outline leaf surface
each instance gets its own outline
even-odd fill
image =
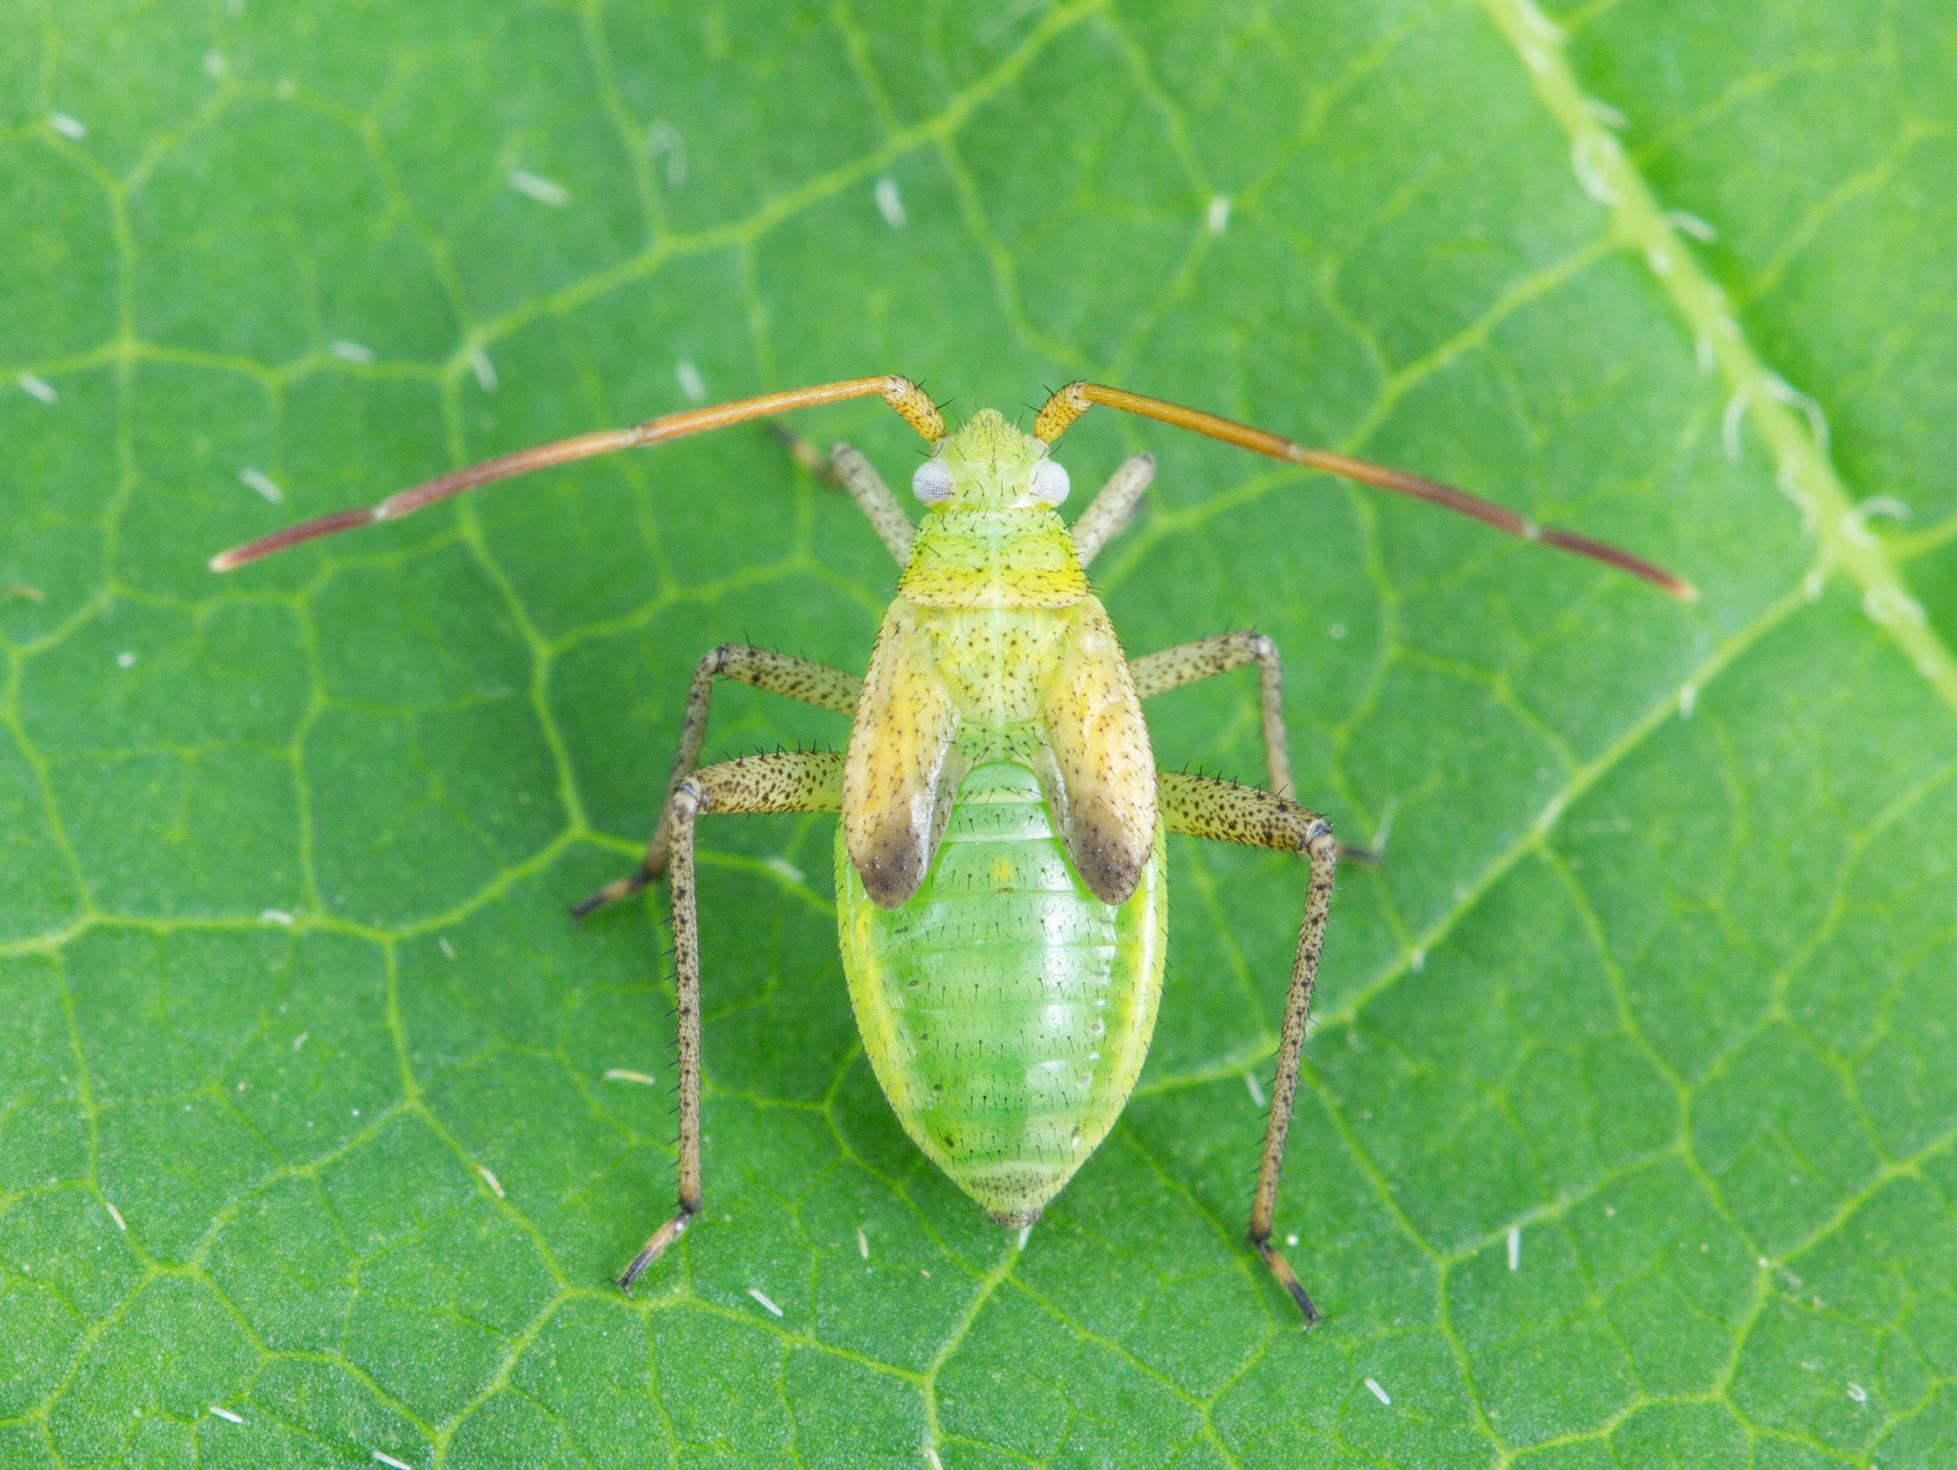
[[[0,885],[0,1465],[477,1466],[1222,1466],[1948,1466],[1957,1456],[1957,926],[1957,663],[1957,431],[1946,407],[1957,339],[1957,33],[1942,5],[1603,0],[1540,14],[1523,1],[1001,5],[28,3],[0,32]],[[1623,541],[1698,581],[1696,607],[1439,514],[1099,411],[1064,444],[1080,497],[1137,447],[1161,458],[1148,510],[1095,571],[1131,652],[1249,625],[1278,639],[1301,792],[1387,863],[1342,879],[1278,1226],[1329,1321],[1311,1335],[1241,1243],[1303,871],[1271,855],[1174,845],[1171,974],[1153,1056],[1125,1120],[1020,1249],[932,1171],[891,1119],[855,1043],[833,937],[827,817],[703,824],[707,1215],[629,1303],[607,1285],[671,1198],[670,993],[657,895],[574,928],[563,906],[629,866],[654,818],[693,662],[744,636],[860,671],[895,574],[867,524],[756,429],[560,471],[214,580],[212,550],[490,453],[719,396],[888,369],[1008,410],[1075,374],[1128,384],[1476,487],[1539,518]],[[1260,775],[1252,677],[1166,694],[1150,711],[1162,760]],[[717,693],[709,753],[844,737],[843,719],[733,686]],[[805,433],[857,441],[903,486],[916,446],[874,403],[804,416]]]

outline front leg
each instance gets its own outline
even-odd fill
[[[1123,461],[1093,500],[1077,518],[1070,529],[1082,567],[1087,566],[1109,540],[1128,525],[1137,511],[1141,498],[1152,480],[1156,461],[1152,454],[1138,453]]]
[[[797,461],[825,484],[839,485],[850,494],[900,567],[908,562],[917,530],[900,502],[868,459],[851,445],[838,441],[827,455],[778,420],[771,420],[769,425]]]
[[[1251,1212],[1249,1237],[1255,1249],[1303,1312],[1308,1326],[1320,1316],[1295,1272],[1270,1244],[1280,1175],[1295,1098],[1310,1007],[1339,853],[1326,819],[1285,798],[1232,783],[1180,773],[1158,772],[1158,804],[1167,830],[1216,840],[1304,853],[1310,865],[1307,896],[1287,994],[1263,1153]]]
[[[677,1212],[651,1235],[618,1281],[627,1294],[641,1274],[682,1234],[700,1209],[702,1197],[700,1130],[701,1035],[699,953],[695,891],[694,822],[699,812],[811,812],[840,810],[844,756],[834,752],[787,752],[759,755],[715,764],[681,782],[671,802],[671,907],[675,963],[679,1081],[679,1179]]]

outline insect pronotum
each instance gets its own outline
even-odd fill
[[[1151,455],[1129,457],[1069,528],[1056,512],[1069,487],[1051,446],[1093,404],[1106,405],[1462,512],[1503,531],[1604,562],[1689,601],[1692,585],[1619,548],[1537,523],[1456,488],[1124,389],[1075,381],[1051,395],[1026,435],[988,408],[949,433],[937,407],[909,378],[872,375],[705,406],[498,456],[401,491],[373,506],[312,518],[217,555],[220,572],[323,535],[405,515],[441,499],[511,475],[841,400],[880,395],[932,448],[912,479],[926,514],[915,524],[862,454],[838,444],[823,466],[848,490],[904,571],[863,676],[736,643],[712,649],[695,668],[670,781],[640,868],[573,906],[578,917],[667,876],[676,953],[680,1133],[677,1211],[653,1233],[619,1280],[627,1291],[701,1210],[699,956],[694,867],[694,827],[700,814],[840,811],[835,867],[839,937],[851,1001],[874,1072],[909,1135],[1001,1226],[1028,1226],[1107,1134],[1130,1094],[1153,1035],[1167,939],[1165,832],[1301,853],[1309,872],[1250,1218],[1250,1242],[1311,1323],[1319,1315],[1296,1274],[1271,1244],[1278,1183],[1339,850],[1325,818],[1294,801],[1275,644],[1257,632],[1225,633],[1128,659],[1084,569],[1132,515],[1154,472]],[[1269,790],[1157,769],[1141,706],[1148,696],[1257,662]],[[854,716],[846,753],[795,750],[698,765],[714,680],[726,677]]]

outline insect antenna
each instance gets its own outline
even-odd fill
[[[874,395],[883,397],[925,440],[934,443],[945,435],[942,415],[917,385],[899,375],[883,375],[843,380],[775,392],[666,414],[623,428],[597,431],[499,455],[401,490],[374,505],[338,511],[292,525],[219,553],[208,565],[220,573],[309,540],[410,514],[439,500],[505,478],[626,449],[658,443],[796,409]]]
[[[1634,575],[1685,601],[1697,601],[1696,586],[1621,547],[1566,530],[1537,523],[1509,509],[1445,483],[1333,451],[1307,447],[1275,433],[1194,408],[1105,385],[1076,381],[1051,394],[1035,422],[1034,436],[1050,444],[1091,406],[1101,404],[1182,427],[1282,461],[1309,467],[1432,503],[1468,516],[1524,540],[1535,541],[1603,563]]]

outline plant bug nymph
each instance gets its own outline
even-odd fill
[[[1070,483],[1051,446],[1094,404],[1165,421],[1272,457],[1438,504],[1510,533],[1608,564],[1690,601],[1693,586],[1623,549],[1535,522],[1453,487],[1125,389],[1075,381],[1051,395],[1026,435],[988,408],[949,433],[936,405],[907,377],[871,376],[770,393],[507,453],[406,489],[373,506],[312,518],[217,555],[218,572],[327,534],[397,517],[476,486],[533,470],[841,400],[880,395],[932,448],[912,480],[925,516],[916,524],[861,453],[839,444],[825,464],[866,514],[903,573],[863,676],[742,644],[716,647],[695,668],[671,779],[641,866],[573,907],[579,917],[666,875],[671,885],[679,1033],[679,1209],[653,1233],[619,1281],[626,1290],[700,1212],[700,985],[693,835],[700,814],[838,811],[836,874],[839,938],[852,1006],[876,1077],[911,1138],[1001,1226],[1028,1226],[1104,1138],[1127,1101],[1153,1036],[1167,942],[1166,832],[1301,854],[1309,870],[1250,1220],[1250,1241],[1311,1323],[1319,1315],[1295,1272],[1271,1244],[1279,1178],[1339,850],[1326,819],[1294,801],[1274,643],[1249,631],[1208,637],[1129,659],[1085,570],[1134,512],[1154,472],[1150,455],[1128,458],[1070,526],[1056,513]],[[1151,695],[1257,662],[1269,790],[1158,769],[1141,706]],[[790,751],[698,765],[713,683],[727,677],[854,717],[846,752]]]

